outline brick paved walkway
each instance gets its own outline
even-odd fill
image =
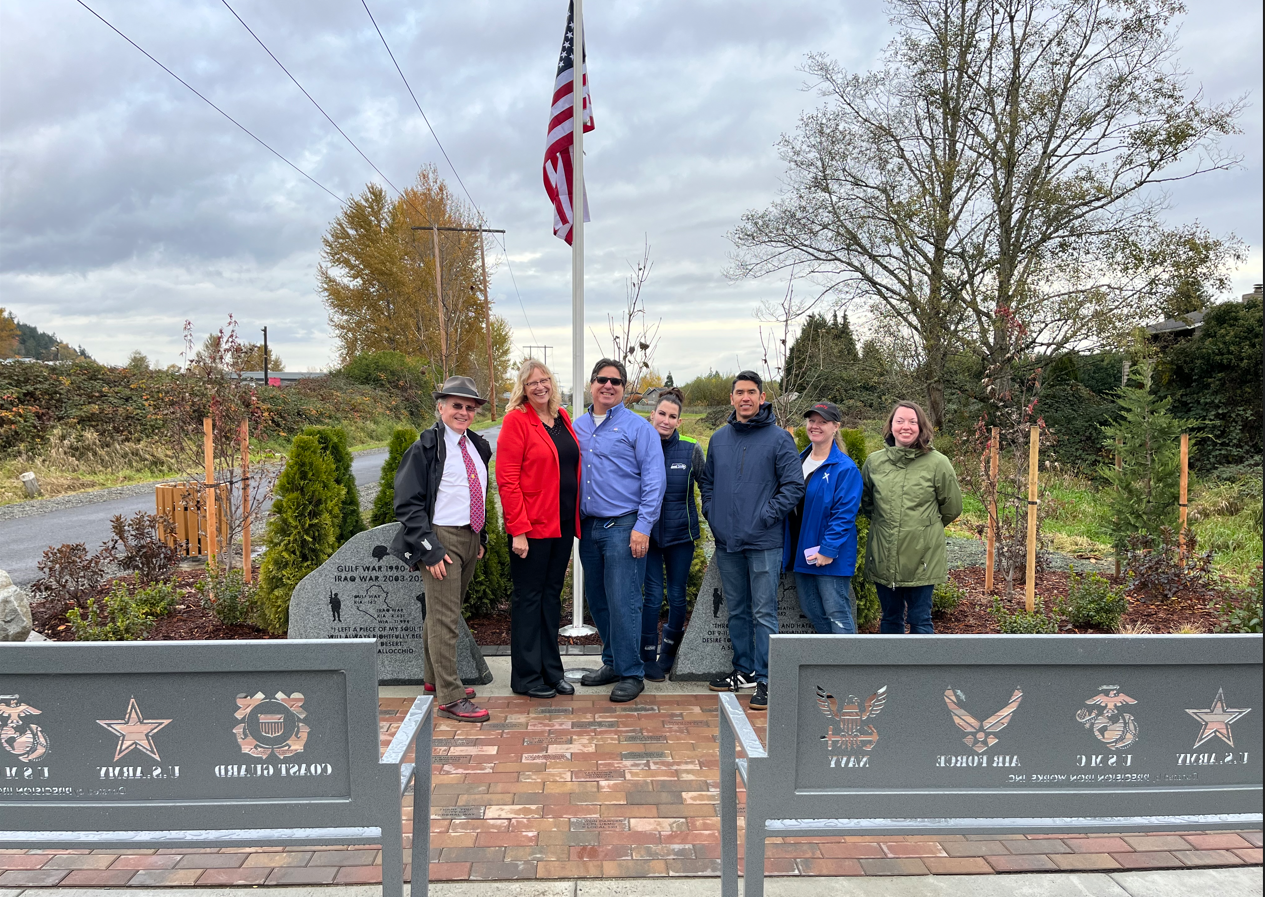
[[[543,702],[510,696],[479,699],[493,713],[493,722],[477,727],[439,718],[435,726],[431,880],[719,875],[717,713],[714,695],[643,695],[638,703],[616,707],[600,694]],[[1262,864],[1261,831],[1103,836],[961,836],[805,839],[768,839],[767,872],[771,875],[903,875],[1142,869]],[[363,883],[380,881],[380,852],[375,849],[183,848],[121,851],[0,851],[0,887],[198,886]],[[410,700],[381,698],[381,742],[388,743]],[[406,810],[405,829],[411,832],[411,814]]]

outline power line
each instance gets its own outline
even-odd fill
[[[75,0],[84,8],[109,28],[211,107],[292,169],[320,188],[346,208],[346,202],[328,188],[288,159],[223,110],[183,79],[145,50],[89,6],[82,0]]]

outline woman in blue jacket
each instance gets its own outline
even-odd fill
[[[806,429],[811,445],[800,454],[806,490],[804,499],[787,519],[783,567],[793,569],[801,608],[819,634],[849,634],[857,632],[850,594],[850,581],[855,572],[857,553],[856,518],[862,494],[862,479],[855,462],[835,444],[842,417],[837,406],[829,402],[818,402],[805,413]]]
[[[696,479],[704,464],[703,452],[695,440],[678,432],[684,395],[677,389],[671,388],[661,393],[650,421],[662,439],[666,477],[666,488],[659,518],[651,532],[646,567],[642,616],[642,657],[647,681],[664,681],[678,651],[683,633],[687,604],[686,589],[696,542],[701,535],[694,497]],[[658,624],[666,592],[670,615],[663,629],[661,645]]]

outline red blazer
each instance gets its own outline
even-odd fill
[[[529,538],[558,538],[561,534],[559,514],[559,461],[556,446],[535,411],[527,404],[506,414],[496,444],[495,476],[506,527],[511,537],[524,534]],[[576,438],[566,409],[560,409],[558,413],[571,435]],[[578,474],[577,468],[577,501],[575,533],[580,533]]]

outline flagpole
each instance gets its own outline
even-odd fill
[[[583,137],[584,129],[583,98],[584,70],[584,50],[582,0],[573,0],[573,134],[572,157],[573,184],[572,203],[572,279],[573,283],[572,332],[572,383],[573,391],[572,418],[576,421],[583,412],[584,373],[583,331],[584,323],[584,247],[583,238],[585,203]],[[578,637],[595,633],[596,629],[583,622],[583,573],[579,551],[579,532],[573,544],[572,583],[573,597],[573,615],[571,625],[560,628],[560,634],[567,637]]]

